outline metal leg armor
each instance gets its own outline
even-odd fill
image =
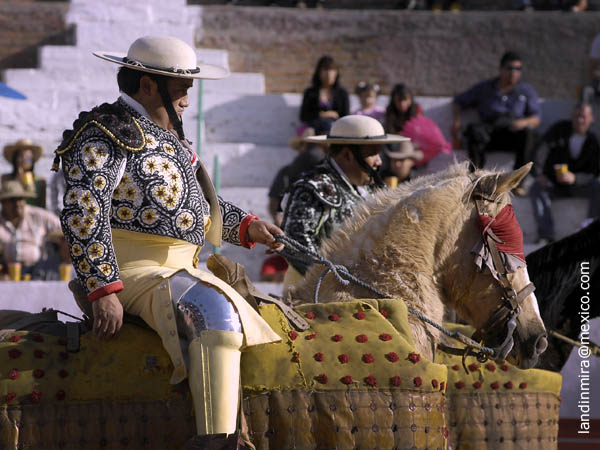
[[[238,413],[240,365],[241,348],[243,341],[242,329],[238,314],[229,300],[215,288],[205,285],[185,272],[171,278],[171,288],[178,313],[178,329],[185,334],[189,343],[189,386],[193,398],[198,435],[204,435],[235,432]]]

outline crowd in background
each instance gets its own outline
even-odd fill
[[[289,145],[298,152],[292,163],[279,169],[269,191],[269,210],[276,225],[281,225],[283,219],[282,200],[300,175],[321,164],[328,156],[327,146],[307,143],[305,138],[316,135],[327,135],[335,121],[350,114],[368,116],[380,122],[386,133],[407,136],[410,141],[397,144],[380,153],[381,165],[377,171],[391,188],[416,176],[441,154],[448,154],[457,149],[465,149],[473,169],[484,167],[488,153],[496,151],[510,151],[515,154],[514,168],[533,161],[532,175],[514,191],[517,195],[530,197],[538,233],[536,241],[542,244],[555,240],[552,206],[553,197],[589,197],[588,222],[600,215],[600,144],[593,130],[596,116],[600,115],[600,34],[591,46],[588,81],[569,119],[552,124],[542,136],[537,131],[541,121],[541,111],[535,88],[521,79],[526,64],[516,52],[507,52],[500,58],[497,75],[474,85],[454,98],[450,142],[436,123],[425,114],[410,87],[401,82],[393,86],[386,107],[376,101],[382,90],[376,82],[362,81],[353,88],[360,102],[359,109],[351,110],[349,94],[341,82],[342,69],[331,56],[324,55],[318,60],[308,87],[304,92],[299,117],[301,124]],[[16,270],[22,279],[59,279],[61,266],[69,263],[70,259],[65,246],[58,217],[64,193],[64,180],[59,172],[48,182],[35,171],[35,165],[44,149],[27,138],[4,147],[4,157],[11,165],[11,171],[1,176],[0,200],[2,208],[0,216],[0,279],[14,279]],[[477,110],[479,120],[462,123],[463,112],[469,109]],[[271,274],[279,273],[286,266],[279,262],[276,270],[269,269]]]
[[[360,101],[360,109],[350,112],[349,94],[341,82],[341,69],[330,55],[321,57],[317,63],[309,86],[304,92],[299,117],[302,123],[289,145],[300,153],[291,164],[279,170],[269,192],[269,208],[276,224],[281,224],[283,219],[282,201],[298,179],[309,169],[321,163],[328,155],[327,147],[316,144],[307,144],[304,140],[309,136],[328,135],[334,122],[347,114],[365,115],[380,121],[386,133],[403,135],[410,138],[410,142],[394,145],[379,154],[382,162],[378,171],[389,187],[408,181],[438,155],[451,153],[453,149],[465,148],[473,170],[484,167],[488,153],[498,151],[514,152],[514,169],[533,162],[532,174],[513,191],[518,196],[530,196],[537,227],[536,243],[545,244],[555,239],[555,229],[552,214],[552,199],[558,197],[589,197],[589,205],[585,224],[600,216],[600,144],[592,128],[595,110],[600,106],[600,34],[592,46],[589,85],[585,87],[568,120],[562,120],[552,124],[542,136],[537,132],[542,119],[540,104],[534,87],[522,80],[524,61],[517,53],[508,50],[500,58],[497,75],[476,84],[453,98],[452,143],[446,140],[438,125],[425,115],[410,87],[402,83],[396,84],[390,92],[388,105],[384,108],[376,102],[381,89],[376,83],[365,81],[358,83],[354,90]],[[466,124],[462,122],[463,111],[474,108],[478,114],[478,120]]]

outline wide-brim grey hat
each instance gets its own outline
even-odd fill
[[[409,138],[394,134],[386,134],[380,122],[373,118],[363,115],[349,115],[341,118],[334,122],[328,135],[322,135],[305,137],[303,141],[322,144],[351,144],[366,145],[389,144],[398,143],[411,140]]]
[[[99,58],[135,70],[172,77],[191,79],[221,79],[230,75],[229,71],[225,68],[215,65],[198,62],[194,49],[182,40],[171,36],[146,36],[138,39],[131,44],[127,53],[108,51],[97,51],[92,53]]]
[[[406,141],[399,144],[395,145],[390,148],[386,148],[384,151],[387,156],[392,159],[406,159],[410,158],[416,161],[423,160],[424,154],[421,150],[415,148],[411,141]]]

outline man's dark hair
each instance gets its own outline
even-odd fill
[[[130,96],[134,95],[139,91],[141,77],[145,75],[156,81],[157,79],[162,78],[169,78],[162,75],[154,74],[137,70],[132,69],[127,67],[121,67],[118,72],[117,77],[117,81],[119,90]]]
[[[502,56],[500,60],[500,67],[504,67],[507,64],[516,61],[521,61],[522,63],[522,59],[519,54],[513,51],[506,51]]]
[[[332,144],[329,148],[329,152],[330,156],[334,157],[341,153],[343,149],[347,147],[348,148],[349,148],[352,152],[354,148],[357,148],[357,150],[360,150],[361,145],[357,144]]]

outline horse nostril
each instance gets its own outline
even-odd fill
[[[539,336],[536,342],[535,346],[535,350],[538,355],[542,354],[547,349],[548,345],[548,341],[545,334]]]

